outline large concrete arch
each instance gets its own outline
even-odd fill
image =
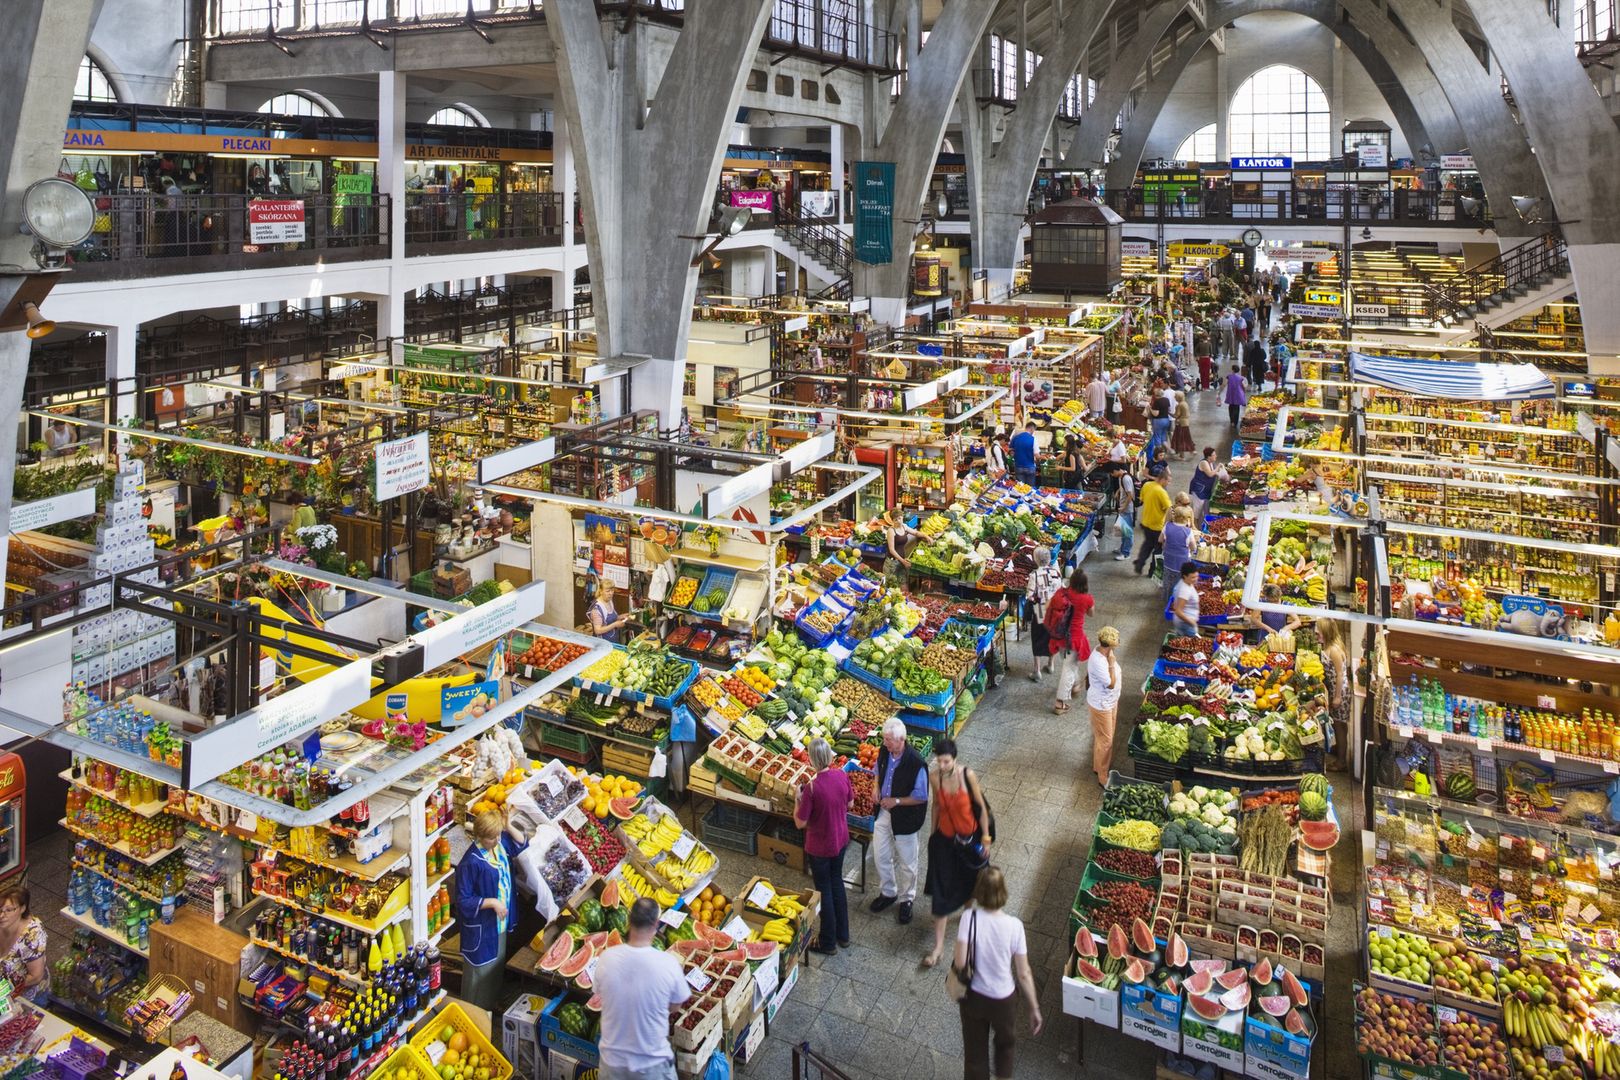
[[[1114,121],[1138,75],[1143,69],[1162,36],[1186,8],[1185,0],[1160,0],[1159,4],[1139,13],[1135,35],[1127,44],[1110,59],[1108,69],[1098,87],[1095,99],[1085,111],[1062,160],[1064,168],[1089,169],[1101,164],[1107,139],[1112,133]],[[1214,31],[1199,30],[1206,36]]]

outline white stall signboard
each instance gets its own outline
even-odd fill
[[[1354,318],[1384,318],[1389,316],[1389,308],[1387,304],[1366,303],[1355,303],[1352,308],[1352,314]]]
[[[428,433],[424,432],[404,438],[378,444],[375,459],[377,500],[382,501],[408,494],[426,487],[430,480],[430,454]]]
[[[304,202],[299,199],[252,199],[248,205],[249,243],[255,244],[268,244],[301,242],[305,240],[305,213]]]
[[[486,484],[520,471],[546,463],[555,456],[555,437],[546,437],[498,452],[479,460],[478,483]]]
[[[537,619],[545,612],[546,582],[535,582],[457,615],[414,636],[413,640],[423,648],[423,670],[431,670]]]
[[[35,530],[70,519],[92,515],[96,511],[95,489],[90,487],[27,503],[13,505],[8,522],[8,529],[12,534]]]

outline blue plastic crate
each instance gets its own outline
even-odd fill
[[[540,1018],[540,1029],[542,1042],[546,1047],[555,1049],[588,1067],[595,1068],[599,1063],[599,1049],[597,1044],[571,1035],[562,1030],[555,1014],[569,1001],[568,995],[559,995],[549,1003]]]
[[[573,683],[581,689],[594,694],[605,694],[625,701],[651,703],[665,710],[672,710],[697,678],[700,668],[698,662],[670,656],[670,662],[678,662],[687,666],[686,674],[676,689],[667,696],[657,696],[638,691],[615,687],[579,676],[574,676]]]
[[[727,567],[711,567],[700,584],[698,595],[705,596],[716,588],[723,589],[726,593],[728,601],[737,575],[737,570]]]
[[[844,661],[841,668],[845,673],[891,697],[895,697],[893,681],[882,677],[855,663],[852,658]]]
[[[1206,678],[1198,673],[1198,664],[1186,664],[1161,658],[1156,662],[1151,674],[1156,677],[1173,680],[1182,679],[1202,679]]]
[[[985,653],[992,645],[1000,618],[988,623],[978,620],[974,620],[958,617],[954,617],[947,620],[941,627],[941,633],[946,628],[954,624],[971,626],[978,632],[976,643],[976,651],[980,654]]]
[[[954,724],[956,713],[956,708],[953,702],[947,711],[941,712],[923,711],[904,709],[897,715],[907,727],[936,734],[948,733]]]

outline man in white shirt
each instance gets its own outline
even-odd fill
[[[1086,388],[1087,409],[1090,414],[1101,419],[1107,419],[1108,387],[1100,368]]]
[[[597,961],[593,984],[601,1000],[600,1080],[676,1080],[675,1056],[670,1041],[670,1019],[692,993],[683,976],[681,964],[675,957],[652,947],[659,920],[659,906],[652,899],[640,898],[633,905],[628,918],[629,943],[606,950]]]

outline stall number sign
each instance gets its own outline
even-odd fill
[[[301,242],[305,239],[305,213],[303,201],[298,199],[253,199],[248,206],[249,241],[254,244],[267,244]]]
[[[1341,292],[1333,290],[1318,290],[1306,289],[1305,294],[1305,303],[1313,305],[1322,305],[1341,306],[1343,298]]]
[[[407,494],[426,487],[429,481],[429,440],[427,432],[423,432],[401,439],[378,444],[375,459],[376,481],[376,498],[381,501]]]

